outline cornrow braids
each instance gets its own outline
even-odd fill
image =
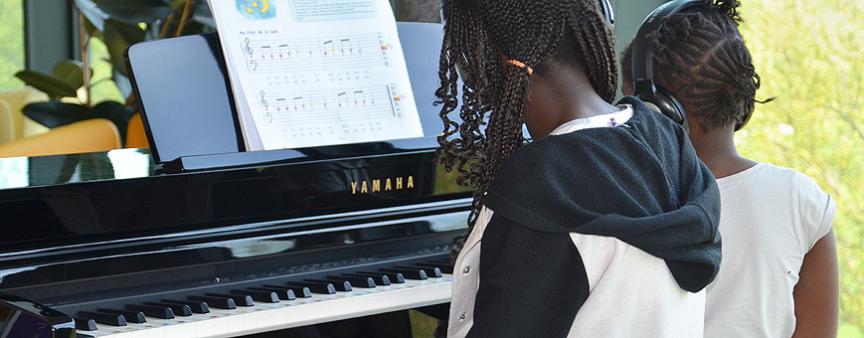
[[[524,116],[523,112],[528,96],[530,66],[541,75],[545,70],[547,61],[552,60],[566,64],[577,64],[583,65],[596,92],[609,102],[613,101],[617,87],[617,75],[613,36],[601,13],[597,0],[445,0],[444,7],[445,24],[439,74],[441,84],[436,94],[442,107],[440,114],[445,130],[438,138],[439,145],[438,158],[447,170],[457,170],[458,183],[475,189],[469,225],[473,227],[482,206],[482,200],[493,177],[504,162],[527,141],[523,137]],[[517,60],[529,66],[522,68],[506,64],[505,59]],[[462,104],[458,113],[460,122],[450,116],[459,106],[460,99]],[[564,46],[577,52],[562,53],[558,46]],[[461,78],[462,86],[457,85]]]
[[[742,20],[738,11],[740,4],[737,0],[704,0],[705,6],[697,6],[668,18],[657,30],[647,36],[654,51],[655,82],[678,98],[685,110],[699,120],[705,132],[735,124],[737,129],[743,125],[755,109],[755,103],[763,103],[773,100],[757,101],[756,94],[761,85],[761,79],[753,65],[751,55],[739,30],[739,25]],[[628,63],[631,57],[629,48],[624,58]]]

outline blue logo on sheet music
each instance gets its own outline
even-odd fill
[[[237,9],[239,12],[249,19],[257,20],[270,19],[276,16],[275,0],[235,0]]]

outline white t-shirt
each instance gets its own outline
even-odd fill
[[[742,172],[717,180],[721,194],[722,210],[719,228],[722,238],[722,261],[717,279],[707,288],[707,296],[705,337],[712,338],[730,337],[767,338],[789,337],[794,333],[795,325],[793,290],[799,279],[799,273],[805,256],[820,238],[830,232],[836,204],[812,179],[794,170],[761,163]]]

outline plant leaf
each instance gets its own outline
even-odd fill
[[[56,99],[66,97],[77,97],[77,91],[80,86],[74,87],[63,80],[50,75],[30,70],[22,70],[15,74],[16,77],[25,83],[43,92],[52,99]]]
[[[149,23],[166,18],[171,13],[171,7],[161,0],[92,0],[112,19],[135,24],[144,22]]]
[[[108,20],[105,22],[104,41],[107,47],[113,69],[124,75],[128,75],[127,72],[124,54],[131,45],[145,40],[146,32],[140,26],[136,25]]]
[[[93,27],[99,31],[104,31],[104,24],[105,20],[109,19],[109,15],[102,10],[99,6],[91,0],[74,0],[75,4],[77,8],[87,19]]]
[[[90,118],[89,110],[86,106],[78,104],[65,103],[58,101],[50,101],[46,102],[33,103],[26,106],[22,109],[24,115],[33,120],[49,128],[55,128]]]
[[[75,0],[76,5],[93,24],[97,28],[104,32],[104,22],[110,20],[123,22],[131,24],[146,23],[151,23],[157,20],[164,19],[171,11],[170,4],[166,4],[163,0]]]
[[[133,109],[115,101],[104,101],[92,107],[89,114],[90,118],[104,118],[110,120],[116,125],[121,136],[121,140],[125,140],[125,137],[128,123],[134,113]]]
[[[88,119],[99,118],[103,118],[111,121],[118,129],[121,136],[121,140],[125,138],[126,131],[128,123],[134,113],[133,109],[115,101],[104,101],[90,108],[80,104],[71,104],[53,100],[46,102],[32,103],[23,108],[24,115],[33,120],[49,128],[54,128],[63,126]]]
[[[92,22],[88,19],[89,20],[84,20],[83,24],[86,31],[88,35],[92,38],[96,38],[101,39],[102,35],[100,29],[94,26]]]
[[[209,6],[206,2],[196,6],[193,15],[193,20],[203,25],[208,28],[213,29],[215,32],[216,26],[215,21],[210,10]]]
[[[162,0],[167,4],[169,4],[170,8],[174,10],[178,10],[184,7],[184,6],[187,1],[188,0]],[[193,1],[195,0],[191,0],[189,1]]]
[[[74,88],[81,88],[84,84],[84,80],[82,66],[81,62],[73,60],[65,60],[60,62],[53,68],[52,73],[53,76],[63,81]]]

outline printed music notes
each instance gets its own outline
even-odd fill
[[[269,100],[268,100],[266,92],[262,90],[259,94],[260,94],[260,99],[259,101],[261,105],[264,109],[264,111],[263,115],[265,120],[268,124],[273,122],[273,115],[270,111],[270,107]]]
[[[239,10],[232,1],[208,0],[216,22],[236,103],[237,112],[247,149],[252,150],[310,147],[419,137],[423,134],[389,0],[284,0],[268,2],[266,15]]]
[[[389,65],[387,44],[375,33],[365,35],[355,35],[336,38],[330,37],[325,37],[317,39],[302,39],[282,41],[271,39],[253,40],[247,37],[243,42],[243,47],[249,70],[253,72],[264,71],[296,72],[301,71],[353,69],[357,68],[383,66]]]
[[[306,124],[312,122],[321,123],[325,122],[335,124],[353,121],[360,121],[372,119],[385,119],[397,117],[401,107],[392,105],[390,95],[390,87],[368,87],[358,89],[342,90],[309,91],[292,93],[280,92],[268,93],[262,92],[260,103],[265,111],[278,115],[276,122],[288,128],[292,126]],[[265,98],[272,98],[272,105],[269,100]]]

